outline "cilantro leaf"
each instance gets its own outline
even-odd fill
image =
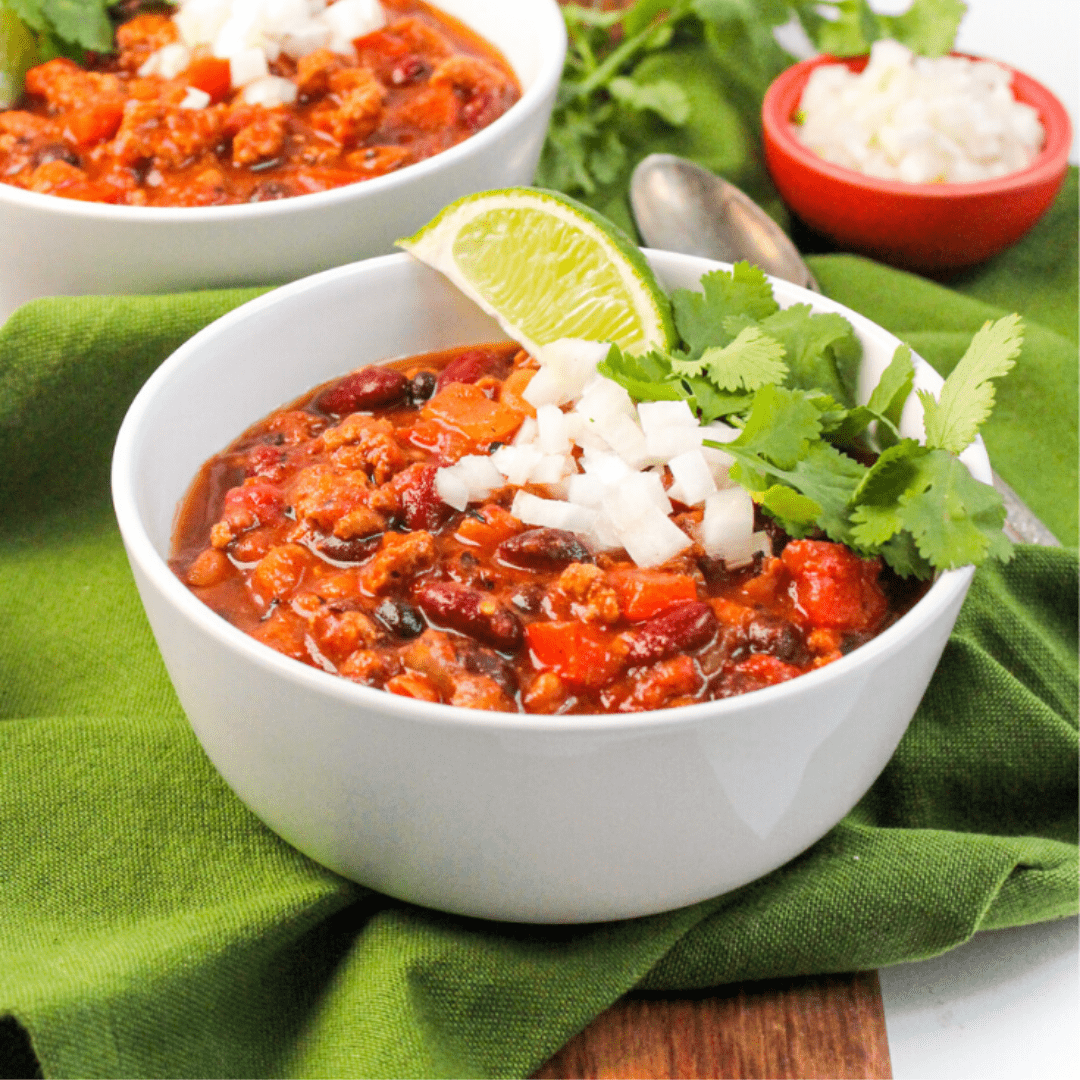
[[[917,461],[929,451],[914,440],[906,439],[883,451],[868,471],[853,496],[854,537],[858,545],[866,550],[880,547],[905,528],[904,520],[899,508],[901,497],[917,491],[922,482]]]
[[[799,458],[805,455],[811,442],[817,440],[821,430],[819,412],[805,394],[768,383],[755,393],[751,410],[741,433],[737,438],[722,448],[729,451],[736,449],[762,456],[772,464],[782,469],[790,469]]]
[[[866,472],[866,466],[842,453],[826,441],[812,442],[805,457],[799,460],[791,471],[783,477],[803,494],[817,502],[821,508],[816,524],[832,539],[851,545],[853,540],[849,506],[854,493]]]
[[[895,572],[902,577],[915,577],[925,580],[934,576],[934,566],[921,555],[910,532],[903,531],[898,533],[880,548],[877,554],[884,559]]]
[[[919,54],[931,57],[942,56],[951,50],[961,21],[966,11],[966,5],[960,0],[917,0],[905,13],[895,16],[878,16],[882,36],[893,38]]]
[[[727,345],[736,335],[725,331],[724,322],[728,316],[746,315],[755,320],[761,320],[779,310],[764,272],[746,262],[735,263],[732,273],[720,270],[704,275],[701,280],[702,292],[676,289],[671,296],[676,327],[688,347],[691,358],[698,358],[707,347]]]
[[[1001,531],[1006,512],[1000,495],[992,486],[976,481],[961,461],[945,450],[934,449],[917,459],[919,473],[914,489],[900,498],[900,514],[921,555],[938,569],[950,569],[971,563],[980,564],[988,554],[1006,562],[1012,556],[1012,545]]]
[[[606,358],[598,364],[597,369],[599,373],[621,385],[638,401],[659,400],[685,400],[690,396],[677,381],[671,380],[672,365],[670,359],[664,354],[654,350],[639,356],[623,352],[612,343]]]
[[[751,405],[753,398],[752,393],[731,393],[719,390],[706,378],[684,378],[683,381],[689,388],[695,404],[701,415],[701,424],[707,424],[716,419],[745,412]]]
[[[751,326],[740,330],[735,339],[725,346],[707,348],[697,360],[673,360],[672,369],[677,375],[696,376],[706,374],[719,389],[731,392],[742,390],[756,390],[765,384],[782,382],[788,371],[782,360],[785,350],[780,343],[756,326]]]
[[[613,97],[621,103],[637,111],[650,110],[671,126],[684,125],[690,116],[690,103],[683,89],[675,82],[667,79],[646,83],[639,83],[630,78],[616,77],[607,85]]]
[[[1014,365],[1023,341],[1023,330],[1018,315],[1012,314],[992,323],[987,322],[976,334],[964,355],[945,381],[938,402],[927,391],[918,391],[923,404],[927,445],[959,453],[975,439],[979,425],[989,416],[994,404],[994,385],[989,380],[1006,374]]]
[[[796,304],[761,319],[761,327],[784,346],[789,370],[787,385],[794,388],[807,389],[820,388],[848,406],[854,405],[857,386],[855,380],[861,348],[850,323],[842,316],[835,313],[813,313],[808,304]]]
[[[783,484],[774,484],[760,495],[759,504],[779,522],[788,534],[797,537],[803,536],[812,531],[822,511],[821,506],[812,499]]]

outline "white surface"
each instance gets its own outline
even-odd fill
[[[1080,1009],[1078,1005],[1077,920],[1073,918],[1051,923],[979,934],[966,944],[936,959],[881,969],[880,976],[894,1080],[948,1080],[977,1077],[981,1080],[1052,1080],[1080,1076]]]
[[[396,240],[413,232],[450,201],[473,191],[529,183],[538,161],[565,54],[565,25],[554,0],[516,0],[511,8],[501,0],[442,0],[441,7],[495,44],[512,65],[524,90],[521,100],[489,126],[442,153],[390,174],[319,193],[254,204],[191,208],[117,206],[66,199],[0,184],[0,232],[4,255],[0,270],[0,323],[21,303],[40,296],[166,292],[213,287],[280,284],[330,267],[391,251]]]
[[[165,564],[175,507],[202,462],[255,420],[314,385],[362,363],[499,337],[495,324],[430,268],[401,255],[348,266],[284,287],[225,316],[190,340],[158,369],[133,403],[118,438],[113,467],[113,500],[140,594],[181,702],[206,751],[238,795],[272,828],[316,860],[389,895],[458,913],[531,922],[577,922],[630,917],[681,906],[735,888],[785,862],[822,835],[852,807],[889,759],[926,687],[970,580],[970,567],[945,573],[907,616],[847,657],[795,680],[735,698],[657,712],[612,716],[529,716],[432,705],[360,686],[290,660],[251,639],[195,599]],[[863,382],[878,379],[898,341],[879,326],[823,297],[775,280],[776,300],[847,314],[864,345]],[[663,286],[693,288],[715,262],[664,252],[648,252]],[[981,479],[990,480],[986,453],[976,444],[970,466]],[[941,379],[920,361],[916,384],[935,391]],[[914,398],[900,425],[917,436],[921,418]]]

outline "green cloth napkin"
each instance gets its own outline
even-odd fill
[[[0,332],[0,787],[0,1018],[0,1075],[85,1076],[522,1076],[536,1068],[599,1012],[630,989],[682,990],[739,980],[865,968],[934,955],[985,929],[1060,917],[1077,910],[1077,564],[1075,551],[1021,548],[1009,566],[981,569],[927,695],[891,763],[858,807],[813,848],[756,884],[689,908],[622,923],[558,928],[505,925],[453,917],[388,899],[320,868],[271,834],[228,790],[201,752],[173,695],[133,587],[108,500],[108,463],[115,431],[133,394],[162,358],[199,327],[252,294],[231,292],[164,297],[38,301],[19,311]],[[1030,324],[1021,363],[1004,385],[987,439],[997,466],[1067,544],[1076,543],[1076,173],[1042,232],[1071,236],[1071,286],[1055,262],[1035,280],[1016,280],[1015,304],[999,290],[1034,254],[1024,244],[952,290],[848,256],[821,257],[813,266],[826,291],[897,331],[943,370],[955,362],[974,329],[1003,305],[1052,315]]]

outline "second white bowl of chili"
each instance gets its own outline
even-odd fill
[[[200,112],[164,100],[185,78],[156,87],[162,101],[138,101],[151,81],[130,70],[94,75],[90,85],[69,60],[52,61],[27,77],[32,96],[0,114],[0,162],[22,186],[0,182],[0,233],[4,238],[4,258],[0,273],[0,323],[19,305],[37,297],[60,295],[155,293],[231,286],[280,284],[329,267],[391,251],[396,238],[412,232],[451,200],[476,190],[531,182],[540,154],[565,55],[565,27],[555,0],[441,0],[430,19],[447,15],[480,40],[474,52],[493,46],[513,71],[521,97],[490,123],[482,87],[471,98],[455,84],[463,76],[451,63],[441,75],[436,61],[416,59],[416,81],[443,79],[446,102],[433,90],[424,107],[417,139],[432,138],[424,129],[443,110],[448,122],[466,122],[479,110],[485,124],[461,141],[403,167],[362,179],[364,142],[348,154],[360,105],[345,99],[354,89],[344,73],[340,93],[331,84],[327,102],[340,105],[317,117],[319,81],[333,80],[342,61],[324,50],[295,64],[301,91],[296,105],[246,105],[241,92]],[[382,71],[387,55],[359,50],[360,64],[369,63],[382,83],[388,111],[413,69]],[[180,205],[114,205],[110,200],[129,198],[133,183],[152,204],[162,185],[175,184]],[[275,158],[267,140],[286,129],[275,115],[300,109],[299,124],[287,119],[285,157]],[[151,43],[161,28],[149,27],[117,61],[130,66],[140,59],[144,37]],[[390,0],[388,32],[397,16],[412,18],[413,0]],[[93,94],[95,87],[110,96],[103,104],[90,96],[66,119],[74,95]],[[422,48],[407,34],[390,34],[389,49]],[[412,137],[387,130],[385,142],[408,144]],[[342,183],[346,166],[355,158],[357,182]],[[304,64],[315,106],[305,102]],[[367,151],[378,155],[403,149],[389,144]],[[102,141],[101,130],[112,131],[123,114],[115,139]],[[448,103],[454,94],[459,98],[454,120]],[[93,164],[105,149],[108,168]],[[173,174],[157,167],[158,160],[174,165]]]
[[[211,610],[169,568],[176,511],[203,463],[252,424],[318,385],[366,364],[505,338],[498,327],[436,273],[399,254],[339,268],[285,287],[226,316],[185,344],[155,373],[134,402],[119,435],[113,463],[114,503],[136,582],[177,693],[205,750],[240,798],[277,833],[316,860],[357,881],[402,899],[469,916],[540,923],[583,922],[639,916],[692,903],[743,885],[784,863],[825,834],[866,791],[894,751],[933,673],[972,577],[970,567],[943,573],[909,612],[851,653],[789,681],[718,700],[631,713],[543,715],[464,708],[388,693],[280,655]],[[899,344],[890,333],[836,303],[774,280],[776,300],[841,313],[852,322],[864,349],[862,386],[872,387]],[[715,262],[651,251],[648,258],[665,288],[694,288]],[[978,441],[963,456],[977,479],[989,480],[989,463]],[[915,386],[936,392],[941,379],[919,360]],[[913,398],[901,424],[907,435],[921,435],[919,408]]]

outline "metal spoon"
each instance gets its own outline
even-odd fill
[[[649,247],[733,262],[746,259],[774,276],[820,293],[814,277],[788,237],[760,207],[737,187],[690,161],[671,154],[652,154],[643,159],[633,171],[630,186],[630,203],[638,229]],[[1004,533],[1015,542],[1061,547],[1060,542],[994,470],[991,482],[1003,497],[1007,512]]]

